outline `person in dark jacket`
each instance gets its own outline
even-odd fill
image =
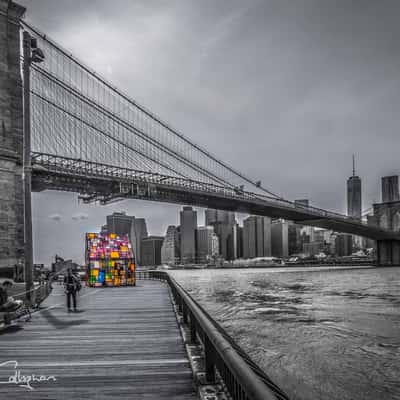
[[[8,296],[7,290],[9,290],[12,286],[12,282],[6,279],[0,287],[0,310],[3,311],[9,312],[10,311],[14,311],[17,309],[22,306],[23,302],[20,300],[15,300],[11,297]]]
[[[77,311],[76,296],[77,290],[78,292],[79,283],[78,279],[72,273],[72,271],[69,267],[67,274],[64,279],[64,285],[67,297],[67,305],[69,313],[71,310],[71,298],[72,296],[74,311]]]

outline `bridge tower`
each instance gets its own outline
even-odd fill
[[[10,275],[16,264],[22,264],[24,256],[24,218],[23,175],[23,96],[20,63],[20,20],[26,9],[8,0],[0,0],[0,276]]]
[[[383,228],[392,230],[396,232],[400,232],[400,200],[398,182],[398,176],[382,177],[382,203],[373,204],[375,224]],[[395,265],[400,266],[400,240],[377,240],[377,257],[378,265]]]

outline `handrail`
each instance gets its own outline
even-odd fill
[[[137,275],[138,279],[153,279],[165,281],[169,284],[175,302],[182,313],[184,322],[190,322],[191,340],[196,341],[199,337],[203,345],[205,355],[206,377],[207,381],[214,381],[217,370],[227,389],[234,400],[288,400],[287,395],[271,381],[268,377],[230,337],[216,321],[212,319],[209,315],[189,294],[181,285],[166,272],[162,271],[138,271]]]
[[[31,294],[31,298],[30,305],[35,308],[39,306],[48,296],[52,290],[51,283],[50,281],[45,281],[36,286],[30,290]],[[26,296],[28,292],[24,291],[12,295],[12,297],[16,299],[20,299],[24,301],[26,300]]]

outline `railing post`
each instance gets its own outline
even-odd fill
[[[178,312],[181,313],[182,313],[182,299],[180,298],[179,297],[177,302],[178,308]]]
[[[205,335],[204,338],[204,344],[205,362],[205,366],[206,380],[208,383],[215,382],[215,367],[214,354],[214,350],[212,345],[207,335]]]
[[[190,317],[190,339],[192,343],[196,343],[197,342],[196,327],[196,322],[195,322],[193,314],[191,312]]]
[[[183,302],[182,303],[182,309],[183,319],[183,323],[186,324],[188,323],[188,318],[187,309]]]

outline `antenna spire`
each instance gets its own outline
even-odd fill
[[[353,153],[352,157],[353,167],[353,178],[355,175],[355,156]]]

